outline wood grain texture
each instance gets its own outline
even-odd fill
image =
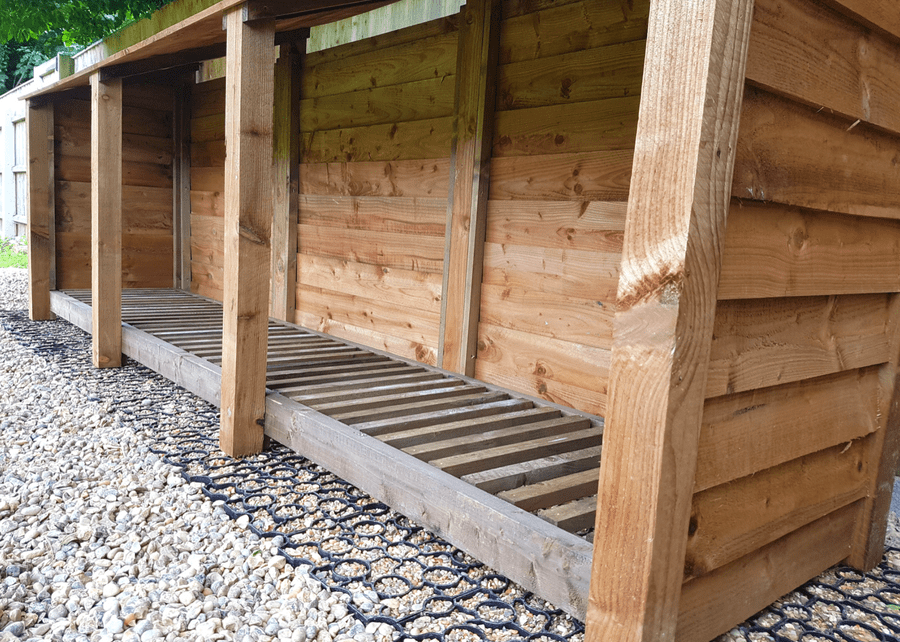
[[[121,307],[122,277],[122,141],[123,126],[122,83],[120,79],[103,82],[98,73],[91,75],[91,234],[92,354],[94,367],[100,368],[120,366],[122,361]]]
[[[583,201],[505,201],[495,200],[489,202],[486,235],[486,242],[504,245],[523,245],[537,247],[621,253],[624,232],[627,204],[623,202]]]
[[[877,130],[863,123],[853,127],[854,120],[812,109],[749,86],[745,92],[732,191],[734,197],[775,202],[841,213],[889,218],[900,218],[900,166],[897,153],[897,137]]]
[[[900,221],[859,217],[807,210],[771,203],[742,202],[733,200],[729,217],[718,296],[720,300],[900,291]]]
[[[698,492],[806,455],[817,450],[858,439],[877,430],[879,425],[872,411],[878,406],[880,395],[879,365],[804,381],[709,399],[705,404],[699,446],[694,490]]]
[[[823,107],[850,118],[863,121],[900,134],[900,112],[896,107],[900,99],[900,42],[876,32],[840,14],[809,0],[757,0],[748,59],[747,76],[749,80],[770,90],[796,99],[816,109]]]
[[[598,499],[593,566],[586,634],[586,640],[675,640],[691,501],[720,266],[740,111],[753,2],[718,2],[695,5],[662,1],[651,4],[643,85],[620,279]]]
[[[172,209],[173,263],[173,287],[190,291],[191,277],[191,227],[191,155],[190,122],[192,111],[192,95],[194,84],[193,74],[186,74],[176,85],[174,97],[172,101],[173,115],[172,167],[173,181],[171,200]]]
[[[707,377],[706,395],[711,397],[757,389],[883,363],[890,358],[890,339],[888,335],[890,295],[885,294],[747,300],[720,302],[716,311],[715,328]]]
[[[634,154],[633,150],[620,150],[526,156],[492,159],[491,170],[490,200],[543,200],[560,201],[567,200],[590,201],[626,201],[628,197]]]
[[[307,194],[359,196],[389,196],[446,198],[448,194],[449,168],[449,158],[407,161],[377,162],[301,164],[301,193]]]
[[[891,0],[825,0],[826,4],[829,4],[868,25],[884,31],[895,37],[900,39],[900,15],[896,12],[896,7]]]
[[[265,412],[266,350],[268,318],[270,243],[272,211],[272,173],[274,78],[274,20],[263,21],[250,25],[242,21],[242,13],[239,9],[226,14],[227,36],[226,109],[225,132],[229,153],[226,160],[225,208],[224,307],[220,448],[233,457],[261,451],[263,443],[263,423]]]
[[[450,116],[430,119],[346,128],[313,132],[302,136],[302,158],[305,163],[361,162],[396,161],[434,158],[450,156],[452,122]]]
[[[280,54],[275,66],[273,120],[273,209],[270,280],[270,314],[278,319],[289,321],[293,319],[296,299],[297,251],[297,228],[299,212],[299,177],[300,85],[305,45],[305,38],[300,44],[300,51],[289,45],[281,45]]]
[[[848,542],[861,505],[855,503],[840,509],[768,545],[709,574],[684,584],[678,617],[677,640],[687,642],[705,642],[730,629],[735,623],[749,617],[786,593],[846,558],[849,551]]]
[[[491,144],[493,133],[498,47],[502,1],[498,0],[479,0],[465,5],[460,25],[458,51],[449,197],[446,230],[440,338],[438,356],[442,368],[469,376],[474,375],[483,265],[483,259],[491,162]]]
[[[392,268],[435,273],[440,273],[443,265],[443,239],[435,236],[422,236],[417,238],[409,234],[338,228],[301,224],[298,228],[298,244],[300,253],[330,257]]]
[[[348,196],[305,194],[300,196],[300,223],[320,226],[407,234],[418,236],[444,236],[446,225],[447,200],[442,198],[415,198],[395,196]]]
[[[26,116],[28,172],[28,283],[29,317],[33,320],[47,320],[55,318],[50,306],[50,291],[55,280],[56,248],[56,218],[54,163],[54,103],[36,105],[29,102],[25,110]]]

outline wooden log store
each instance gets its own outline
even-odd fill
[[[235,457],[259,451],[265,433],[325,466],[586,622],[590,641],[709,640],[838,561],[866,570],[880,561],[898,445],[898,367],[900,327],[900,15],[893,0],[469,0],[457,15],[336,47],[307,52],[308,29],[389,3],[382,0],[221,0],[28,97],[30,208],[30,313],[33,320],[62,316],[92,332],[94,365],[115,368],[127,353],[221,407],[221,448]],[[224,73],[203,62],[225,57]]]

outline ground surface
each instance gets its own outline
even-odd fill
[[[583,626],[324,470],[277,445],[261,456],[234,462],[215,448],[216,409],[135,363],[120,369],[97,371],[90,366],[88,336],[63,321],[32,323],[25,318],[24,270],[0,269],[0,502],[0,641],[45,639],[83,642],[97,640],[267,640],[383,642],[414,639],[485,640],[582,641]],[[893,640],[900,634],[900,551],[889,549],[881,566],[869,575],[835,568],[728,634],[722,640]],[[897,517],[892,515],[891,538],[897,535]]]

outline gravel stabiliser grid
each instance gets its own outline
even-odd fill
[[[218,409],[128,358],[122,368],[98,370],[91,366],[90,336],[64,321],[32,322],[21,312],[0,312],[0,323],[19,343],[68,371],[72,380],[90,400],[107,402],[117,418],[156,442],[151,449],[181,469],[186,480],[201,483],[210,499],[223,501],[225,509],[234,519],[249,521],[249,528],[262,537],[273,537],[289,563],[310,565],[312,573],[329,589],[348,593],[354,598],[347,607],[362,621],[386,623],[398,630],[397,638],[444,641],[511,640],[582,642],[585,626],[361,491],[280,444],[272,442],[262,454],[234,461],[218,449]],[[878,567],[866,575],[842,566],[830,570],[718,639],[722,640],[774,640],[863,642],[900,639],[900,549],[889,548]]]

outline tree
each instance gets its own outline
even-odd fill
[[[171,0],[26,0],[0,0],[0,83],[5,91],[31,76],[32,67],[61,52],[73,53],[121,28],[125,25],[148,15]]]

